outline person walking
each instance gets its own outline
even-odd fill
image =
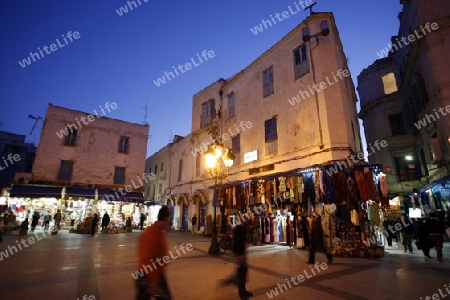
[[[55,226],[57,229],[58,231],[60,228],[60,223],[62,219],[62,215],[60,210],[57,210],[57,213],[55,213],[54,218],[55,222]]]
[[[40,217],[40,216],[39,212],[35,210],[33,213],[32,217],[31,230],[33,233],[35,229],[38,224]]]
[[[95,213],[92,219],[91,226],[91,235],[94,236],[95,234],[96,228],[97,230],[99,218],[97,213]]]
[[[144,269],[145,273],[136,280],[137,290],[136,300],[149,300],[153,295],[158,299],[171,299],[171,294],[169,289],[164,271],[167,264],[158,265],[153,269],[151,268],[155,266],[155,261],[161,260],[161,258],[168,256],[168,244],[165,232],[169,226],[170,214],[169,208],[165,204],[159,211],[157,221],[153,224],[145,229],[140,236],[137,251],[139,264],[137,269]],[[147,271],[150,266],[150,272]]]
[[[105,228],[107,228],[110,222],[110,218],[107,212],[106,211],[102,218],[102,222],[101,225],[102,229],[102,233],[104,233]]]
[[[141,212],[139,226],[140,230],[143,230],[144,221],[146,220],[146,217],[143,212]]]
[[[196,230],[197,222],[197,218],[195,213],[194,213],[191,220],[192,225],[191,230],[192,235],[194,235]]]
[[[442,262],[443,260],[443,243],[444,239],[443,236],[445,233],[445,226],[443,220],[435,213],[430,213],[429,217],[426,222],[427,234],[427,238],[432,244],[435,247],[437,255],[437,259]]]
[[[401,235],[405,253],[409,250],[410,253],[413,253],[412,245],[412,241],[413,237],[415,234],[414,226],[411,220],[404,214],[402,214],[402,222]]]
[[[319,215],[315,212],[312,216],[307,218],[307,223],[309,234],[310,247],[309,250],[309,260],[306,262],[310,264],[315,264],[315,254],[317,250],[323,251],[327,255],[328,263],[332,263],[333,257],[331,253],[329,253],[327,248],[324,244],[324,238],[323,229],[321,223],[321,219]]]
[[[51,221],[51,216],[49,212],[47,210],[44,214],[44,220],[43,227],[44,231],[46,231],[49,229],[50,219]]]
[[[431,258],[429,254],[430,248],[431,245],[432,247],[431,241],[427,238],[428,234],[426,225],[427,219],[418,222],[416,230],[417,234],[416,236],[418,244],[417,243],[418,250],[422,250],[423,253],[425,257]]]
[[[246,285],[248,270],[247,258],[246,249],[246,226],[247,220],[240,216],[236,216],[240,221],[234,230],[233,239],[233,252],[235,256],[235,260],[237,265],[236,273],[232,276],[227,279],[221,281],[220,285],[223,286],[233,284],[237,285],[238,289],[238,294],[241,300],[246,300],[254,294],[246,289]]]

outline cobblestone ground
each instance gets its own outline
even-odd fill
[[[437,262],[435,251],[431,250],[431,258],[425,258],[419,250],[411,255],[394,246],[386,250],[385,257],[380,259],[348,258],[337,258],[330,266],[322,253],[315,257],[320,264],[314,271],[306,262],[309,252],[277,245],[249,246],[249,277],[247,288],[254,293],[253,299],[419,299],[441,299],[450,294],[450,246],[447,242],[444,247],[444,262]],[[137,269],[136,248],[139,232],[123,234],[98,234],[94,237],[60,231],[58,235],[47,235],[38,229],[35,235],[29,233],[26,237],[15,234],[4,236],[4,241],[0,243],[0,299],[84,299],[114,299],[135,299],[135,282],[131,274]],[[192,236],[188,232],[168,232],[172,258],[167,268],[168,281],[175,300],[200,299],[238,300],[236,287],[218,287],[218,281],[231,275],[235,268],[231,254],[227,253],[219,258],[207,256],[210,239],[200,236]],[[179,246],[183,243],[191,243],[194,249],[182,251]],[[29,237],[35,238],[33,244]],[[22,238],[28,239],[23,244]]]

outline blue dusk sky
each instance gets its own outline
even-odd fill
[[[223,2],[201,0],[191,1],[122,0],[90,1],[47,0],[43,1],[1,0],[0,5],[0,35],[1,39],[0,72],[0,130],[26,135],[28,142],[38,143],[40,134],[39,127],[30,135],[34,122],[28,115],[44,117],[48,103],[90,113],[109,102],[116,102],[118,107],[105,116],[135,123],[143,123],[145,114],[144,107],[148,104],[147,121],[151,127],[147,150],[147,157],[166,145],[174,135],[187,135],[191,129],[192,95],[221,78],[227,78],[243,69],[304,20],[310,14],[304,10],[299,0],[235,0]],[[398,0],[358,1],[352,0],[319,0],[313,10],[317,12],[333,12],[355,84],[357,75],[378,58],[377,52],[386,47],[392,36],[397,34],[399,23],[397,17],[402,8]],[[215,56],[158,87],[153,83],[167,71],[173,71],[172,66],[183,65],[204,51],[214,51]],[[255,35],[250,30],[277,13],[290,10],[296,13]],[[43,53],[42,58],[29,58],[30,52],[39,53],[38,46]],[[135,2],[137,6],[131,10],[126,2]],[[72,32],[72,42],[68,37],[68,32]],[[125,5],[128,11],[120,10]],[[29,59],[29,66],[23,59]]]

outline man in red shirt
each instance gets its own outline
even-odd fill
[[[168,228],[170,217],[170,212],[168,207],[164,205],[161,208],[158,214],[158,220],[152,225],[146,228],[141,235],[138,246],[139,269],[145,274],[137,280],[138,290],[137,300],[149,300],[153,294],[157,299],[171,299],[171,296],[164,273],[165,264],[162,262],[163,258],[169,255],[166,236],[164,231]]]

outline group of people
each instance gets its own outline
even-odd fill
[[[450,225],[446,223],[445,219],[437,213],[430,213],[428,217],[419,220],[415,222],[403,214],[400,220],[394,221],[386,221],[384,224],[388,246],[392,246],[392,240],[401,241],[405,252],[413,253],[413,242],[414,240],[418,250],[422,250],[424,255],[430,259],[430,249],[435,248],[438,260],[443,261],[443,255],[442,251],[444,240],[444,236],[446,235],[445,228]]]

